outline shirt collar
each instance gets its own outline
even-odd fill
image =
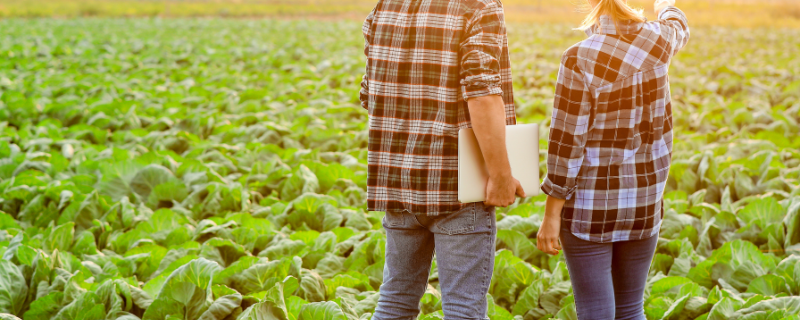
[[[598,23],[591,27],[586,29],[585,32],[587,36],[591,36],[594,34],[598,34],[617,35],[617,29],[623,35],[632,34],[638,32],[642,27],[642,23],[629,20],[621,21],[616,27],[612,18],[608,15],[601,15]]]

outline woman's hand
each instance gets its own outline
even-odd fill
[[[654,4],[655,15],[656,13],[657,17],[663,9],[669,6],[675,6],[675,0],[656,0]]]
[[[550,217],[546,215],[537,234],[537,248],[546,253],[553,255],[558,255],[558,250],[562,250],[559,240],[561,221],[560,217]]]
[[[546,202],[545,213],[544,219],[537,234],[537,248],[546,253],[554,255],[558,254],[558,250],[562,250],[559,240],[561,221],[561,212],[565,203],[565,199],[559,199],[548,195]]]

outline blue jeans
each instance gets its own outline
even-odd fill
[[[383,220],[383,226],[386,231],[386,256],[383,283],[380,287],[380,296],[372,320],[414,320],[420,312],[419,303],[426,290],[434,251],[436,255],[440,289],[442,294],[442,308],[446,320],[479,320],[488,319],[486,295],[489,289],[494,263],[496,229],[495,212],[494,207],[485,206],[481,203],[474,203],[456,213],[434,217],[405,212],[387,212]]]
[[[573,288],[577,314],[580,320],[600,319],[604,320],[615,319],[628,319],[645,320],[643,305],[643,295],[650,266],[656,247],[658,236],[654,236],[641,240],[601,243],[591,242],[577,238],[569,230],[566,222],[562,222],[560,238]]]

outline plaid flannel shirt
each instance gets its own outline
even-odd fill
[[[360,98],[362,105],[369,112],[368,175],[367,181],[368,211],[407,211],[432,216],[456,212],[465,206],[457,201],[457,152],[458,130],[471,127],[466,99],[490,95],[501,95],[504,100],[507,124],[516,124],[506,32],[502,5],[499,0],[381,0],[365,21],[362,29],[365,41],[364,53],[367,57],[366,73],[361,84]]]
[[[593,242],[613,242],[648,238],[658,233],[663,215],[663,196],[670,166],[673,142],[672,114],[668,73],[671,58],[687,43],[689,36],[688,22],[684,14],[676,7],[668,7],[659,13],[659,21],[637,23],[630,21],[615,24],[608,16],[601,17],[600,23],[587,31],[589,38],[571,47],[564,53],[559,70],[548,144],[547,175],[541,187],[543,192],[554,197],[567,200],[561,217],[576,237]]]

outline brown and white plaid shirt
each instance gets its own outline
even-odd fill
[[[367,184],[368,211],[407,211],[433,216],[455,212],[464,207],[457,199],[457,150],[458,130],[471,127],[466,99],[490,95],[501,95],[505,103],[507,124],[516,124],[506,32],[502,5],[499,0],[380,0],[363,25],[367,61],[366,72],[361,85],[360,99],[363,107],[369,111],[368,176]]]
[[[658,21],[639,23],[629,22],[615,25],[609,17],[603,16],[599,24],[587,31],[589,38],[569,48],[563,55],[559,72],[549,138],[547,163],[548,173],[541,187],[545,194],[567,200],[561,217],[576,237],[593,242],[613,242],[648,238],[658,233],[663,215],[663,196],[670,166],[673,142],[672,117],[668,71],[671,59],[688,42],[689,30],[686,16],[676,7],[668,7],[660,12]]]

